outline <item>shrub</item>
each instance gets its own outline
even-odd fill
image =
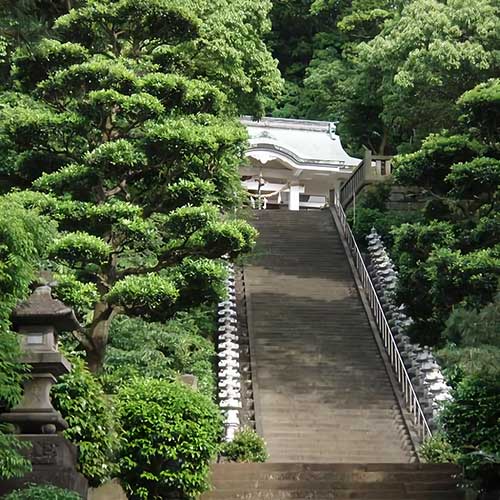
[[[55,224],[34,211],[24,210],[21,205],[6,197],[0,197],[0,413],[14,406],[20,401],[22,394],[22,382],[26,378],[27,367],[19,362],[21,351],[19,343],[19,336],[10,331],[10,315],[17,302],[28,295],[29,285],[33,279],[39,262],[44,256],[44,251],[48,243],[55,233]],[[0,423],[0,479],[7,479],[22,476],[31,469],[31,464],[20,453],[24,445],[8,432],[8,427]]]
[[[212,398],[215,390],[215,380],[213,370],[215,351],[213,343],[205,337],[211,337],[215,329],[214,314],[201,308],[184,313],[179,313],[171,320],[165,323],[152,323],[139,319],[122,316],[116,317],[111,325],[109,342],[104,369],[105,371],[104,380],[107,387],[113,393],[122,383],[136,376],[173,380],[183,373],[189,373],[197,376],[199,391]]]
[[[64,436],[79,447],[79,464],[82,472],[87,478],[93,487],[111,477],[116,468],[114,464],[114,453],[117,446],[117,435],[114,429],[113,413],[101,387],[98,381],[88,370],[81,359],[69,356],[73,369],[69,374],[62,376],[51,392],[55,408],[59,410],[69,425],[68,429],[64,431]]]
[[[389,211],[384,211],[377,209],[365,207],[358,207],[355,212],[355,221],[354,218],[354,213],[352,209],[348,211],[348,218],[357,242],[360,247],[367,248],[366,236],[371,232],[372,228],[375,228],[384,241],[384,244],[391,248],[394,240],[392,232],[393,228],[401,226],[402,224],[420,219],[422,217],[416,212],[407,211],[403,212]]]
[[[428,463],[457,463],[460,455],[454,449],[442,433],[437,433],[423,442],[419,449],[420,456]]]
[[[484,307],[479,311],[462,307],[456,307],[446,322],[446,327],[443,333],[443,337],[449,341],[463,346],[476,347],[486,344],[500,348],[500,294],[497,294],[494,301]]]
[[[498,472],[498,464],[494,462],[500,454],[500,379],[496,376],[483,375],[465,377],[457,386],[453,393],[454,399],[445,405],[440,415],[440,423],[447,440],[454,451],[459,455],[457,461],[464,466],[468,479],[478,479],[481,488],[497,488],[500,484],[500,478]]]
[[[454,399],[445,405],[440,416],[441,424],[449,442],[454,448],[466,453],[476,452],[495,453],[500,453],[500,381],[498,377],[472,376],[463,379],[458,385],[453,394]]]
[[[500,377],[500,348],[486,344],[476,347],[458,347],[453,345],[449,345],[437,351],[437,356],[441,364],[445,367],[447,378],[455,378],[454,373],[461,380],[464,376],[475,375],[480,375],[496,377]]]
[[[265,441],[253,429],[247,428],[241,430],[235,434],[233,441],[222,444],[221,455],[225,457],[230,461],[237,462],[265,462],[268,457]]]
[[[218,407],[207,397],[181,383],[150,379],[135,379],[127,386],[122,387],[117,396],[117,411],[124,431],[120,456],[120,478],[133,499],[192,499],[207,489],[207,478],[210,461],[218,451],[218,443],[222,433],[222,422]]]
[[[50,485],[29,485],[28,488],[12,492],[4,497],[4,500],[82,500],[80,496],[77,493]]]

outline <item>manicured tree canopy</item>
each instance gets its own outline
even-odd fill
[[[241,56],[236,62],[242,73],[257,65],[244,56],[239,38],[234,44],[214,27],[215,20],[195,3],[169,0],[88,1],[57,19],[48,37],[27,48],[19,48],[12,57],[10,90],[0,95],[0,173],[9,187],[26,189],[9,196],[26,206],[35,206],[58,220],[62,235],[50,245],[50,256],[58,267],[61,298],[79,305],[93,305],[85,334],[78,334],[92,369],[98,370],[102,364],[111,316],[119,310],[156,319],[167,319],[178,310],[209,300],[220,294],[224,270],[216,259],[224,255],[234,256],[251,248],[256,234],[246,223],[222,216],[222,210],[239,202],[240,191],[237,169],[244,152],[246,133],[233,117],[238,107],[233,98],[246,92],[246,106],[258,106],[258,95],[273,86],[268,77],[259,80],[252,76],[244,87],[220,86],[222,56],[232,53]],[[203,69],[194,54],[196,46],[209,57],[208,38],[218,39],[221,50],[212,67],[220,77],[210,75],[207,59]],[[254,49],[259,31],[264,26],[252,26]]]
[[[400,275],[399,299],[406,304],[416,322],[411,329],[422,343],[438,344],[442,342],[440,334],[452,310],[459,305],[475,310],[492,301],[498,286],[500,263],[500,227],[498,213],[500,206],[500,141],[496,124],[498,107],[500,100],[500,83],[497,78],[474,87],[458,99],[457,106],[462,114],[453,131],[429,136],[418,151],[394,158],[394,178],[401,184],[420,187],[434,199],[426,211],[427,224],[406,224],[395,230],[395,253],[399,259]]]

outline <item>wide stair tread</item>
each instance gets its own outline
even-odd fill
[[[283,463],[243,464],[225,463],[212,466],[212,490],[202,496],[202,500],[255,500],[302,499],[306,500],[357,499],[384,500],[464,500],[464,493],[457,486],[460,480],[460,471],[458,467],[446,464],[405,464],[395,463],[359,464]]]

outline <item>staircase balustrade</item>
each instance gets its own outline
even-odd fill
[[[431,431],[408,373],[403,360],[372,281],[347,219],[342,200],[349,204],[349,194],[354,188],[356,180],[350,183],[351,177],[341,190],[339,198],[335,203],[334,207],[340,223],[341,234],[349,249],[357,272],[371,309],[385,348],[401,389],[405,403],[413,418],[419,437],[422,441],[432,435]],[[344,188],[348,191],[343,193]],[[356,170],[352,175],[356,175]]]
[[[368,183],[382,181],[388,178],[392,174],[391,162],[392,156],[372,155],[371,151],[366,150],[364,159],[352,173],[340,190],[340,202],[344,208],[347,208],[364,185]]]

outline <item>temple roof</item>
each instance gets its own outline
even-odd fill
[[[335,133],[336,125],[330,122],[274,118],[266,117],[257,122],[248,117],[243,117],[240,122],[246,127],[250,137],[250,146],[246,154],[264,164],[271,160],[278,159],[296,168],[305,169],[351,169],[359,164],[361,160],[350,156],[346,153],[341,143],[340,137]]]

